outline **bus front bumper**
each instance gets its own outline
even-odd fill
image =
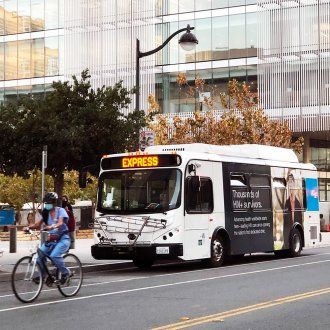
[[[147,245],[138,245],[134,246],[130,245],[114,245],[96,244],[91,246],[91,253],[94,259],[101,260],[117,259],[124,260],[131,260],[135,257],[146,257],[154,259],[163,259],[167,260],[176,259],[183,255],[183,244],[175,244],[161,245],[157,244]]]

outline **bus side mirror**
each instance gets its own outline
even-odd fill
[[[193,164],[189,164],[188,167],[188,172],[190,175],[193,171],[196,176],[196,166]]]
[[[87,172],[83,170],[82,170],[80,171],[79,172],[79,188],[83,188],[82,189],[86,188],[87,184]]]

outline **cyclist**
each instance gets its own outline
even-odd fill
[[[49,240],[43,244],[40,248],[41,251],[50,256],[58,270],[61,272],[61,284],[65,284],[70,276],[70,272],[65,266],[63,258],[63,254],[69,250],[71,241],[68,232],[67,222],[68,220],[68,215],[64,208],[57,207],[58,195],[54,192],[48,192],[45,196],[43,201],[44,203],[44,209],[43,218],[40,218],[34,225],[30,225],[27,229],[39,229],[44,221],[45,223],[44,231],[45,230],[49,231]],[[39,256],[38,259],[38,263],[40,266],[43,279],[45,276],[45,270]]]

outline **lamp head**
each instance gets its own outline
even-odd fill
[[[190,25],[187,25],[187,31],[180,37],[179,42],[180,45],[184,50],[189,51],[193,50],[196,46],[198,43],[198,41],[195,35],[190,32],[195,27],[190,27]]]

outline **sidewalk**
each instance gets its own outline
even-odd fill
[[[330,245],[330,232],[321,232],[321,238],[322,236],[320,246],[325,246]]]
[[[17,241],[17,253],[9,253],[9,241],[0,241],[0,282],[3,275],[11,273],[13,267],[18,260],[22,257],[30,254],[30,248],[38,243],[35,241]],[[75,249],[69,250],[73,253],[78,256],[82,263],[85,270],[91,268],[96,270],[103,269],[107,268],[107,266],[116,264],[120,264],[128,261],[114,260],[96,260],[91,256],[91,252],[90,248],[94,243],[94,239],[77,239],[75,243]],[[1,251],[3,251],[3,255],[1,257]]]

